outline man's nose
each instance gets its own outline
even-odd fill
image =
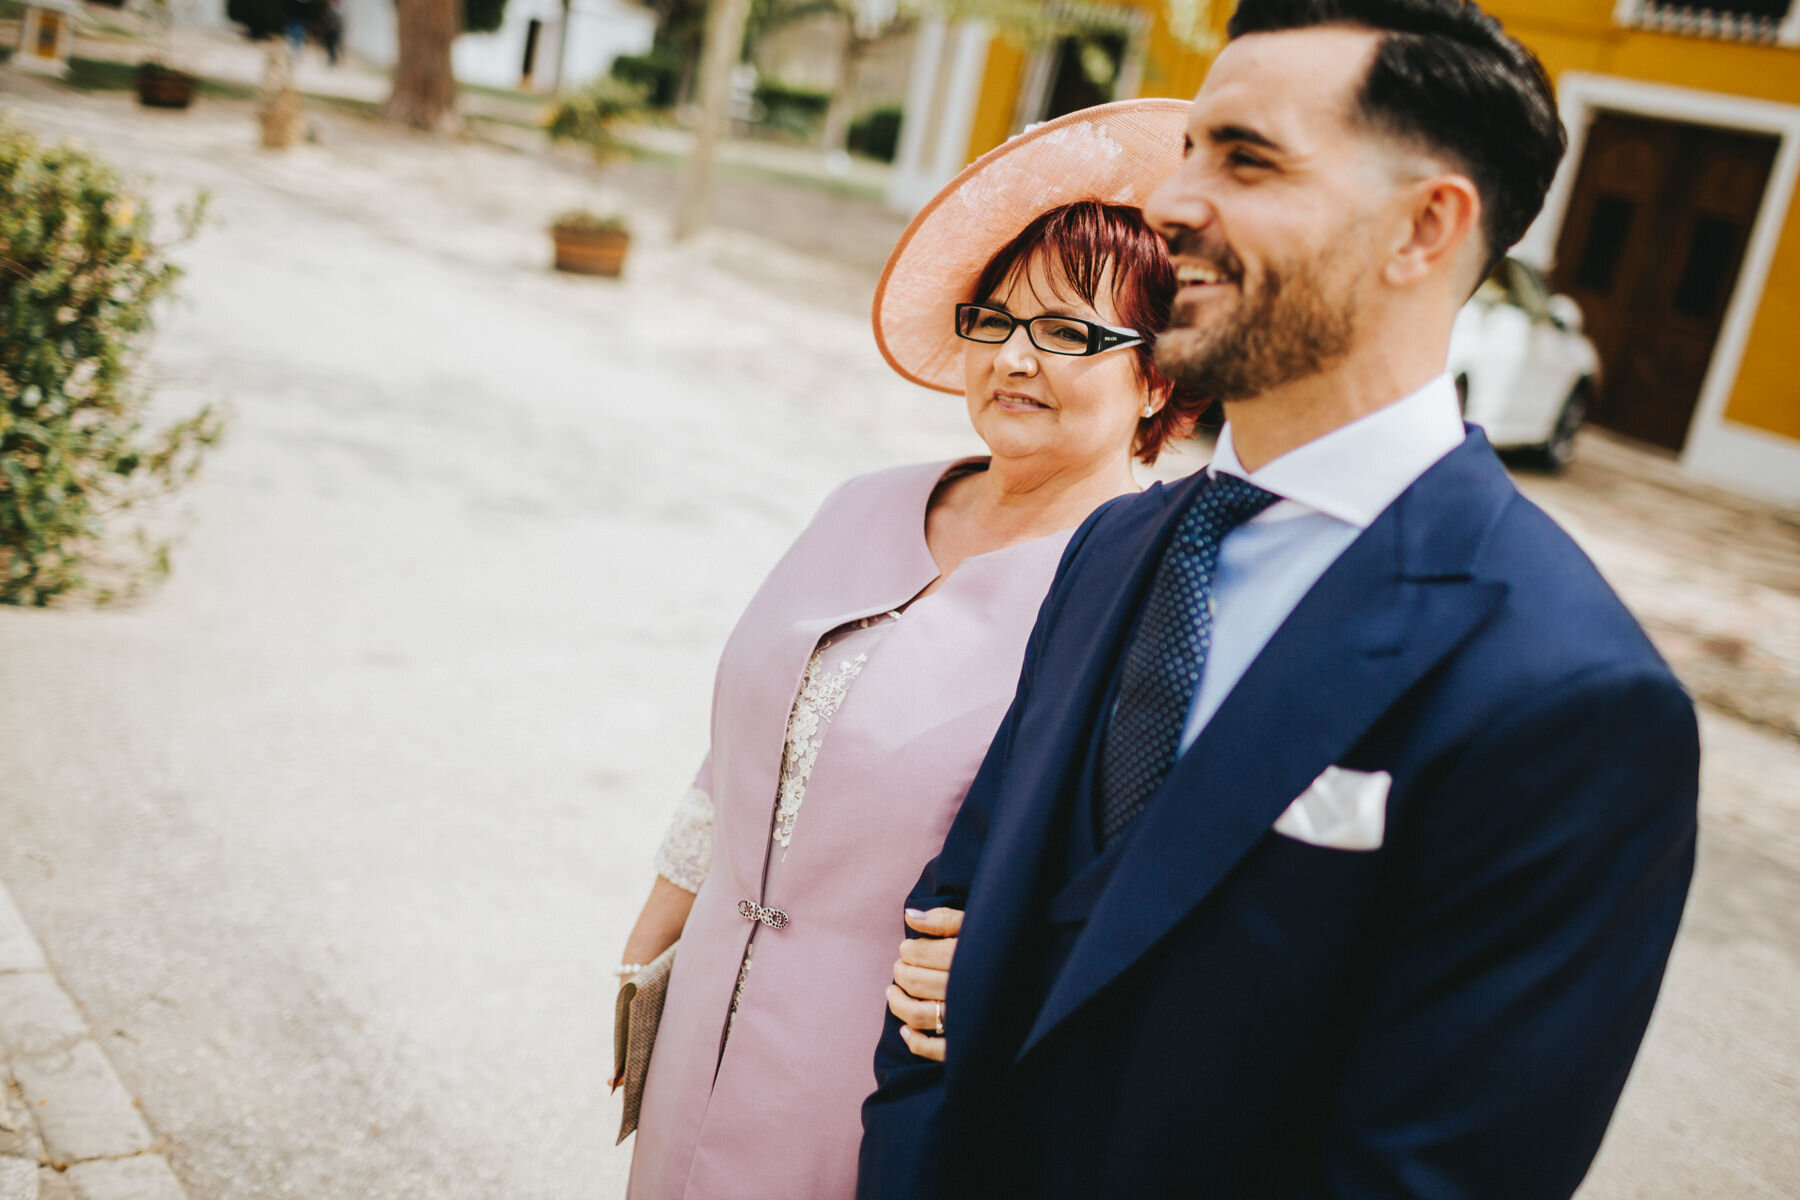
[[[1145,201],[1143,209],[1146,222],[1166,240],[1173,240],[1180,231],[1202,229],[1213,221],[1215,213],[1200,172],[1194,164],[1189,161],[1159,184]]]

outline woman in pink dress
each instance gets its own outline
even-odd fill
[[[942,839],[1010,701],[1029,632],[1071,532],[1101,503],[1138,489],[1130,467],[1191,426],[1200,401],[1172,391],[1150,358],[1175,287],[1165,249],[1135,206],[1179,159],[1186,103],[1135,100],[1081,112],[1034,129],[974,163],[917,216],[894,250],[874,301],[876,337],[889,363],[910,380],[963,395],[988,458],[902,467],[852,479],[834,491],[756,593],[725,646],[716,675],[710,751],[657,856],[658,880],[625,948],[626,964],[643,964],[680,938],[642,1103],[629,1195],[638,1200],[826,1200],[853,1195],[861,1122],[907,890]]]

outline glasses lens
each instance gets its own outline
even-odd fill
[[[1074,319],[1055,317],[1040,317],[1031,322],[1030,331],[1032,340],[1040,349],[1051,353],[1081,355],[1089,352],[1092,330],[1088,324]]]
[[[1013,328],[1013,321],[1009,314],[993,309],[971,304],[964,304],[957,307],[958,335],[969,340],[993,343],[1005,342],[1010,336]]]

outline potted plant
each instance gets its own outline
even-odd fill
[[[643,86],[604,76],[583,89],[558,100],[546,112],[542,122],[552,143],[571,141],[589,145],[596,164],[602,166],[622,153],[624,145],[616,134],[617,125],[645,109],[646,93]],[[627,221],[614,204],[597,209],[576,209],[557,216],[550,227],[555,249],[554,264],[557,270],[616,277],[622,272],[631,237]]]
[[[187,109],[191,103],[196,81],[192,75],[152,59],[147,59],[139,64],[136,85],[139,102],[144,106],[175,109]]]
[[[150,107],[185,109],[191,104],[195,88],[195,76],[173,65],[173,42],[174,16],[171,0],[148,0],[147,10],[156,28],[155,52],[139,64],[136,88],[140,104]]]
[[[574,209],[558,215],[550,226],[555,252],[554,265],[558,271],[613,277],[621,274],[630,243],[630,232],[624,217],[616,213],[600,213],[587,209]]]

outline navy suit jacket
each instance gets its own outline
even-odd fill
[[[911,1057],[891,1016],[876,1057],[877,1089],[865,1104],[859,1196],[871,1200],[975,1196],[1526,1199],[1572,1194],[1594,1155],[1642,1038],[1682,910],[1695,852],[1698,748],[1692,704],[1632,618],[1571,539],[1516,491],[1480,433],[1476,431],[1405,491],[1322,576],[1248,670],[1133,824],[1092,896],[1070,905],[1071,831],[1082,829],[1099,730],[1122,653],[1155,567],[1195,479],[1118,500],[1096,512],[1073,537],[1028,647],[1015,700],[953,826],[907,903],[967,909],[946,1000],[947,1064]],[[1366,852],[1319,847],[1271,831],[1282,811],[1328,766],[1392,774],[1382,846]]]

